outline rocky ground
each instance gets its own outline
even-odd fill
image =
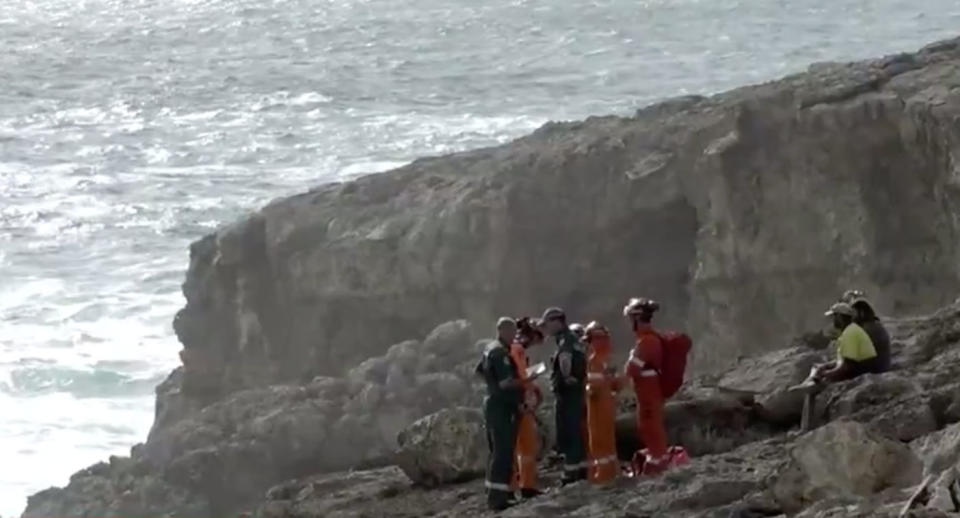
[[[682,396],[688,399],[670,403],[674,413],[681,407],[702,409],[701,415],[683,414],[686,427],[671,426],[671,438],[693,450],[713,449],[715,453],[696,456],[689,465],[652,480],[623,479],[608,487],[598,488],[583,484],[556,490],[499,514],[506,517],[551,516],[621,517],[676,516],[705,517],[744,517],[790,515],[814,517],[869,516],[900,516],[909,499],[927,479],[926,494],[905,516],[960,516],[960,375],[960,301],[929,317],[890,322],[895,334],[896,370],[880,375],[871,375],[833,386],[819,396],[819,428],[802,434],[796,424],[802,401],[784,397],[786,387],[805,378],[811,362],[825,353],[801,346],[743,360],[719,376],[703,377],[691,382]],[[481,481],[430,489],[413,487],[401,468],[387,468],[301,479],[274,488],[255,515],[262,518],[486,516]],[[438,441],[434,450],[420,453],[431,460],[453,453]],[[738,415],[746,437],[737,438],[727,412]],[[545,486],[555,485],[558,473],[545,465]],[[724,412],[715,405],[718,399],[728,402]],[[689,432],[696,425],[702,432]]]
[[[644,294],[663,300],[662,323],[688,330],[694,339],[693,367],[705,375],[693,379],[667,409],[669,433],[695,456],[692,465],[656,481],[623,481],[610,488],[573,487],[517,508],[505,515],[645,516],[663,514],[781,512],[831,515],[885,513],[921,480],[915,465],[933,476],[928,507],[947,512],[955,498],[956,422],[960,419],[957,304],[932,316],[889,321],[898,339],[895,372],[834,386],[820,397],[816,415],[827,426],[808,436],[796,435],[801,399],[784,388],[804,378],[811,364],[829,356],[823,336],[801,333],[822,326],[821,311],[846,288],[856,286],[875,295],[882,314],[918,313],[946,304],[960,293],[960,124],[960,44],[960,39],[936,43],[914,53],[849,64],[816,64],[802,74],[709,97],[682,97],[645,108],[630,117],[602,117],[550,125],[508,145],[418,161],[404,168],[284,199],[193,244],[184,292],[188,304],[174,319],[183,365],[158,387],[155,423],[144,445],[74,474],[68,485],[32,496],[23,517],[210,518],[244,513],[270,517],[482,515],[477,479],[484,455],[476,408],[482,388],[472,373],[482,338],[498,315],[532,313],[554,303],[611,325],[622,354],[628,342],[617,310],[628,296]],[[627,397],[618,424],[618,449],[626,455],[638,446]],[[847,444],[857,453],[836,474],[824,468]],[[542,412],[544,444],[549,447],[551,417],[547,405]]]
[[[582,484],[556,490],[559,473],[543,460],[544,496],[504,512],[501,516],[704,516],[896,516],[924,478],[930,476],[928,496],[912,515],[937,516],[960,512],[960,320],[960,301],[928,317],[889,321],[894,337],[895,370],[831,386],[818,397],[818,429],[803,435],[797,428],[802,402],[785,389],[805,378],[811,364],[829,357],[829,351],[802,345],[740,360],[720,373],[694,378],[667,408],[671,442],[684,445],[694,456],[692,463],[654,480],[623,479],[604,489]],[[58,516],[145,516],[206,517],[246,511],[256,518],[486,516],[481,478],[486,452],[480,411],[448,399],[438,403],[444,408],[401,430],[396,452],[386,445],[371,458],[363,450],[351,452],[351,438],[325,431],[323,404],[332,404],[336,390],[344,391],[341,404],[350,404],[371,385],[350,389],[348,378],[335,381],[324,378],[302,387],[273,387],[267,400],[258,392],[253,407],[243,403],[243,395],[201,413],[207,421],[192,424],[191,444],[170,448],[183,452],[161,472],[152,471],[147,447],[135,450],[133,459],[115,459],[75,475],[65,490],[52,489],[33,497],[24,518]],[[320,464],[332,450],[370,464],[369,468],[310,476],[310,463]],[[632,416],[625,412],[618,430],[623,454],[636,447]],[[462,340],[463,322],[444,325],[418,348],[438,339]],[[351,373],[368,383],[370,363]],[[265,490],[268,480],[286,474],[290,480]],[[347,435],[370,433],[360,426]]]

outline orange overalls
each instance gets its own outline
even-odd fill
[[[600,484],[614,480],[619,473],[619,462],[616,449],[615,424],[617,403],[614,394],[620,389],[620,380],[610,373],[607,361],[611,352],[610,334],[604,329],[600,328],[588,332],[587,338],[590,345],[590,352],[587,365],[587,381],[586,390],[587,394],[588,450],[588,478],[591,482]]]
[[[664,400],[662,394],[659,373],[662,364],[663,350],[663,342],[649,324],[639,324],[635,330],[636,345],[625,367],[626,374],[632,379],[637,398],[637,406],[638,430],[648,453],[644,467],[644,474],[656,474],[666,469],[669,464],[669,457],[667,453],[667,439],[664,423],[663,410]]]
[[[539,389],[532,380],[526,380],[526,370],[528,366],[528,361],[524,346],[515,341],[510,347],[510,354],[516,366],[518,377],[524,384],[523,397],[524,408],[519,410],[513,473],[513,485],[515,490],[536,490],[537,482],[537,459],[539,447],[539,440],[534,412],[542,397]]]

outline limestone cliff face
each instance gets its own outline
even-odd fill
[[[882,312],[927,310],[953,299],[960,286],[960,164],[960,40],[952,40],[912,53],[856,64],[820,64],[799,75],[706,98],[679,98],[646,108],[631,117],[604,117],[547,126],[508,145],[418,161],[394,171],[317,189],[273,203],[253,215],[194,244],[184,290],[188,301],[174,324],[184,348],[184,391],[214,397],[241,388],[340,373],[399,340],[423,335],[436,323],[461,317],[483,327],[499,314],[535,313],[548,305],[564,305],[575,319],[599,319],[619,328],[622,300],[637,293],[663,300],[662,323],[687,328],[696,339],[696,365],[707,368],[728,357],[781,346],[785,336],[822,325],[820,310],[849,285],[875,293]]]

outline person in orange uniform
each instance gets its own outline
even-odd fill
[[[539,441],[535,411],[542,399],[542,395],[536,384],[525,376],[529,364],[526,349],[543,341],[543,335],[534,323],[526,316],[518,321],[517,334],[510,350],[510,355],[516,365],[517,375],[523,385],[523,397],[518,415],[519,419],[516,438],[512,486],[520,491],[522,498],[533,498],[542,494],[537,488],[537,459],[539,447]]]
[[[620,382],[615,373],[615,369],[610,366],[608,362],[612,347],[609,330],[595,322],[591,322],[585,329],[585,337],[589,346],[586,390],[587,394],[588,450],[588,478],[592,483],[601,484],[614,480],[619,473],[619,463],[616,450],[615,425],[616,413],[616,402],[615,393],[620,389]]]
[[[643,298],[631,298],[622,312],[632,327],[635,337],[635,346],[625,366],[625,373],[632,381],[637,398],[638,428],[647,452],[643,470],[643,475],[655,475],[664,471],[670,464],[667,448],[667,438],[664,424],[663,411],[664,402],[659,375],[662,366],[663,350],[662,340],[651,324],[653,316],[660,306],[658,302]]]

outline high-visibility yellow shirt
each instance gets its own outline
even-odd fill
[[[861,362],[875,358],[877,355],[875,348],[869,336],[862,327],[855,323],[851,323],[842,332],[836,341],[837,347],[838,358]]]

